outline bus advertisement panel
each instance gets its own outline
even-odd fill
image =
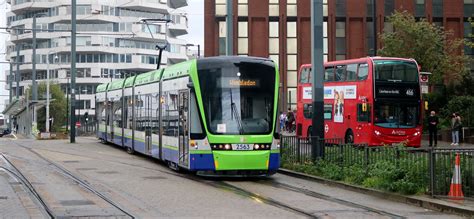
[[[338,61],[325,63],[324,80],[324,100],[325,138],[337,138],[344,139],[345,143],[367,144],[371,146],[388,145],[403,143],[407,145],[416,147],[420,146],[422,129],[421,120],[421,99],[418,66],[414,60],[409,59],[374,57],[367,57],[358,59]],[[311,65],[302,65],[298,76],[297,99],[297,108],[296,135],[304,137],[311,135],[312,127],[312,74]]]

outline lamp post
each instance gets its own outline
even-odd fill
[[[81,100],[81,94],[83,91],[86,95],[87,93],[87,89],[81,89],[83,90],[78,90],[78,101],[81,105],[82,106],[78,106],[78,111],[79,109],[78,113],[79,121],[83,121],[81,119],[81,114],[80,116],[81,110],[81,109],[83,106],[85,110],[85,103],[82,103]]]
[[[50,92],[50,61],[49,61],[52,50],[48,52],[47,61],[47,70],[46,93],[46,133],[49,133],[50,131],[50,121],[49,123],[50,115],[49,117],[50,111],[50,96],[49,98]],[[58,59],[58,58],[57,54],[54,58],[54,60]]]
[[[186,44],[186,46],[185,44],[186,48],[193,46],[197,46],[198,51],[197,58],[200,58],[201,54],[200,56],[200,44]]]
[[[36,74],[36,29],[36,18],[38,17],[45,16],[47,15],[43,13],[33,14],[32,35],[33,35],[32,38],[32,101],[37,101],[37,93]]]

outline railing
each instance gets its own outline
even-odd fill
[[[79,136],[92,136],[96,135],[97,122],[90,122],[88,123],[81,123],[81,127],[77,127],[76,130],[76,135]]]
[[[342,175],[351,175],[350,171],[354,169],[363,171],[362,175],[366,179],[372,177],[374,171],[391,171],[383,168],[391,168],[395,174],[393,175],[401,174],[397,179],[403,178],[404,180],[395,183],[404,183],[415,186],[421,186],[432,196],[445,197],[449,193],[456,155],[460,156],[461,179],[463,192],[465,197],[474,198],[474,148],[449,147],[443,148],[411,148],[399,146],[370,147],[366,145],[343,144],[343,139],[320,139],[317,137],[307,138],[303,138],[295,136],[281,136],[282,158],[282,165],[289,164],[289,165],[310,166],[318,165],[315,159],[315,147],[312,142],[321,145],[324,156],[319,160],[338,168]]]

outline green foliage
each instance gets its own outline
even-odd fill
[[[452,113],[456,112],[460,113],[462,122],[465,127],[474,125],[474,96],[453,96],[449,101],[440,111],[440,117],[444,119],[443,124],[444,127],[449,129],[450,127],[450,121]]]
[[[54,84],[50,83],[50,93],[51,97],[50,108],[50,115],[53,119],[53,124],[50,128],[50,132],[57,132],[61,131],[61,127],[64,125],[66,117],[63,115],[66,115],[67,109],[65,95],[58,84]],[[45,131],[46,121],[46,111],[45,106],[38,111],[37,123],[39,131]],[[38,86],[38,100],[46,100],[46,83],[40,83]],[[31,91],[29,94],[30,98],[32,97]],[[31,86],[29,89],[31,90]]]
[[[466,64],[469,59],[463,52],[464,40],[454,38],[452,32],[446,31],[442,28],[430,23],[423,19],[418,22],[409,12],[396,12],[387,19],[393,24],[394,32],[386,32],[380,35],[384,47],[379,50],[379,54],[383,56],[413,58],[421,65],[422,71],[431,72],[430,84],[451,84],[458,85],[464,77],[469,77],[466,68]]]

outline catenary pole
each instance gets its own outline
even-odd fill
[[[71,89],[70,95],[70,143],[75,143],[75,139],[76,129],[75,124],[76,120],[75,109],[75,99],[76,85],[75,87],[76,79],[76,9],[77,3],[76,5],[76,0],[71,0],[71,81],[70,85]]]
[[[233,55],[233,0],[227,0],[227,11],[226,26],[227,30],[226,37],[226,55],[228,56]]]
[[[311,0],[311,30],[312,62],[313,81],[312,86],[313,111],[312,126],[312,136],[319,137],[320,140],[324,140],[324,116],[323,109],[324,105],[323,98],[323,71],[324,73],[323,64],[323,26],[323,7],[322,0]],[[324,152],[321,141],[312,140],[312,155],[313,159],[324,157]]]

